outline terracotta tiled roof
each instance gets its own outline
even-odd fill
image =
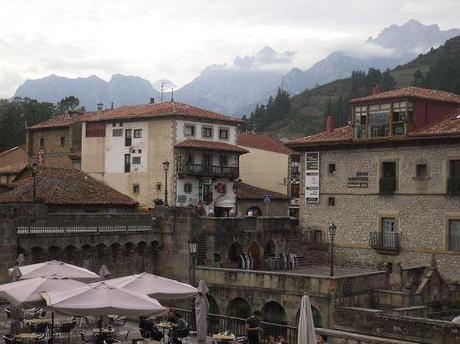
[[[325,143],[346,142],[352,140],[352,126],[344,126],[342,127],[336,128],[331,132],[323,132],[305,137],[297,139],[290,141],[287,145],[292,147],[297,145],[310,144],[308,143],[315,144]]]
[[[16,150],[21,149],[25,149],[21,146],[18,146],[11,148],[2,152],[0,152],[0,157],[1,157],[10,153],[11,153]]]
[[[39,123],[29,127],[26,129],[31,129],[31,130],[48,128],[61,127],[68,127],[75,123],[75,122],[79,121],[79,115],[75,115],[71,116],[70,114],[63,114],[65,115],[60,115],[53,117],[48,120]]]
[[[257,187],[244,183],[238,183],[236,190],[237,199],[246,200],[244,199],[251,200],[263,200],[266,195],[270,195],[272,199],[277,200],[289,200],[288,196],[280,193]]]
[[[427,89],[423,88],[410,86],[376,94],[364,97],[352,99],[349,103],[359,103],[389,99],[398,98],[414,98],[427,99],[436,101],[456,103],[460,104],[460,95],[455,94],[443,91]]]
[[[25,169],[27,168],[28,164],[24,162],[18,162],[9,165],[0,167],[0,174],[17,174],[21,172]]]
[[[248,151],[238,146],[223,142],[192,139],[188,139],[175,145],[175,148],[189,148],[207,150],[225,151],[230,152],[234,152],[243,154],[248,153]]]
[[[36,199],[44,204],[61,205],[94,205],[117,206],[134,206],[138,203],[131,198],[94,179],[81,171],[74,169],[40,168],[36,177]],[[29,203],[33,201],[33,177],[29,175],[24,177],[13,183],[14,189],[10,191],[0,194],[0,203]]]
[[[446,118],[442,120],[434,122],[409,134],[408,136],[422,137],[431,136],[443,136],[460,135],[460,108],[457,108],[453,113]]]
[[[144,118],[164,117],[171,116],[180,116],[192,119],[203,119],[219,121],[235,124],[242,123],[242,120],[195,107],[179,102],[166,102],[162,103],[159,103],[125,106],[109,110],[99,112],[86,113],[81,118],[82,121],[103,121],[120,120]]]
[[[237,136],[236,144],[240,146],[252,147],[255,148],[274,152],[288,155],[292,155],[293,151],[287,147],[280,141],[269,136],[265,135],[249,133],[238,133]]]

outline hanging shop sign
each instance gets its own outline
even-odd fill
[[[305,155],[305,161],[306,165],[305,170],[305,201],[308,203],[319,203],[320,198],[319,197],[319,168],[320,164],[319,157],[319,152],[306,152]]]

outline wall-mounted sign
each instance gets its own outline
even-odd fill
[[[308,203],[319,203],[320,198],[319,197],[319,164],[320,166],[319,157],[319,152],[306,152],[305,155],[305,161],[306,165],[305,172],[305,201]]]
[[[348,178],[347,185],[348,188],[368,188],[369,180],[368,176],[368,172],[358,172],[357,171],[356,176]]]

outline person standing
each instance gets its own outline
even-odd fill
[[[252,316],[247,319],[245,327],[247,335],[248,340],[248,344],[259,344],[259,331],[261,331],[261,322],[260,320],[261,316],[261,312],[256,310],[257,311],[254,311]]]

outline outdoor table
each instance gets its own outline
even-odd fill
[[[15,340],[18,340],[24,342],[36,342],[38,339],[39,338],[43,336],[43,334],[37,333],[21,333],[14,336]]]
[[[173,327],[171,323],[169,322],[160,322],[156,324],[155,324],[158,328],[162,329],[163,337],[163,342],[166,342],[166,336],[165,334],[166,330],[171,330]]]
[[[100,334],[98,333],[102,333],[103,337],[105,335],[111,335],[115,333],[115,329],[113,328],[104,328],[100,329],[98,328],[94,328],[92,331],[93,334],[98,335]]]
[[[235,339],[236,338],[234,334],[227,335],[221,334],[214,334],[212,337],[212,339],[216,340],[219,343],[226,343],[233,342]]]

